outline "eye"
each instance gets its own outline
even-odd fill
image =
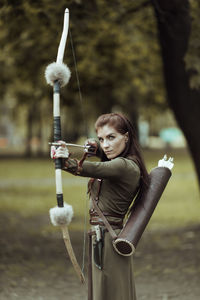
[[[101,144],[103,142],[103,138],[100,137],[98,138],[100,142]]]
[[[108,137],[109,140],[113,140],[115,137],[116,136],[110,135]]]

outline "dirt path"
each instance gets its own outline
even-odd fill
[[[87,299],[87,286],[81,286],[78,281],[71,266],[69,259],[66,255],[66,251],[59,231],[50,231],[46,225],[49,223],[48,216],[40,216],[29,218],[23,218],[13,213],[0,215],[0,254],[1,258],[0,265],[0,300],[12,300],[16,299],[25,300],[83,300]],[[138,300],[168,300],[172,299],[183,300],[200,300],[200,226],[194,227],[176,230],[147,231],[139,245],[135,257],[135,277]],[[77,255],[82,261],[82,242],[83,234],[78,232],[73,232],[73,237],[72,241]]]

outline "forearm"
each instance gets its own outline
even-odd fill
[[[105,179],[116,179],[116,180],[121,177],[121,175],[124,171],[126,167],[126,164],[124,160],[119,158],[110,161],[102,162],[92,162],[86,161],[84,162],[80,171],[80,175],[85,177],[89,177]]]
[[[68,172],[74,175],[79,175],[81,174],[78,174],[79,168],[79,161],[77,159],[67,158],[68,159],[63,159],[62,168],[63,170]]]
[[[72,174],[81,176],[86,177],[100,178],[104,179],[108,178],[117,180],[122,177],[125,171],[126,173],[127,167],[127,161],[124,160],[126,159],[120,158],[114,159],[110,161],[104,162],[96,162],[84,161],[81,167],[78,161],[79,160],[69,158],[64,161],[63,167],[63,171],[64,170],[71,173]]]

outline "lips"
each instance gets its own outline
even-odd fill
[[[111,154],[112,151],[105,151],[106,156],[107,155]]]

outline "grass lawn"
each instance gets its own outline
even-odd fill
[[[54,166],[50,159],[33,159],[29,160],[25,159],[1,159],[0,178],[0,187],[1,191],[0,204],[1,213],[10,211],[14,213],[23,215],[23,217],[30,217],[39,214],[48,214],[48,210],[52,207],[56,205],[55,186],[54,179]],[[198,187],[193,165],[188,153],[183,150],[175,150],[171,149],[167,154],[174,157],[175,161],[175,165],[172,176],[162,197],[150,222],[149,227],[154,229],[166,227],[181,227],[194,224],[200,222],[200,203]],[[75,215],[74,220],[71,225],[71,229],[78,230],[83,230],[85,209],[88,205],[86,190],[87,178],[76,177],[63,171],[63,181],[64,197],[65,201],[73,206]],[[156,166],[158,160],[164,155],[166,151],[145,151],[144,155],[148,170]],[[53,230],[49,222],[45,230]]]
[[[87,299],[87,284],[81,287],[65,249],[61,234],[60,229],[51,225],[48,214],[49,209],[56,205],[54,170],[53,162],[49,159],[0,159],[0,180],[0,233],[1,237],[0,242],[0,299],[8,299],[13,300],[17,298],[27,300],[63,299],[80,300]],[[137,291],[139,299],[169,299],[185,300],[189,299],[194,300],[199,299],[200,243],[199,225],[200,221],[199,213],[200,209],[200,202],[197,183],[192,163],[186,151],[170,150],[167,154],[175,157],[175,165],[172,176],[151,220],[146,231],[137,248],[134,260]],[[88,200],[86,194],[87,179],[76,176],[63,172],[64,200],[74,207],[74,218],[70,226],[70,232],[73,247],[80,265],[85,265],[85,273],[87,276],[87,254],[84,259],[84,242],[85,210],[88,219]],[[156,166],[157,162],[166,153],[162,151],[144,151],[145,160],[149,171]]]

